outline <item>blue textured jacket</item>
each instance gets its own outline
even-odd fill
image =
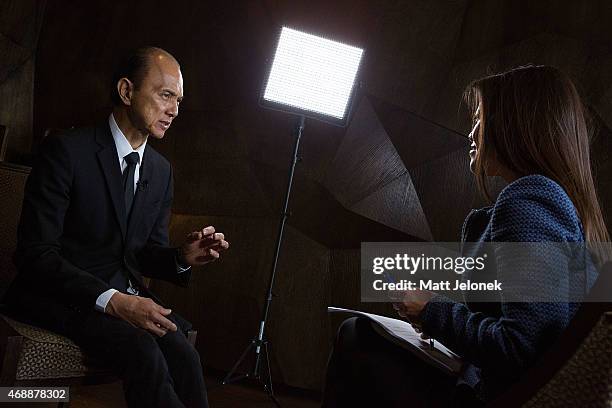
[[[426,333],[443,343],[463,357],[466,364],[458,381],[475,389],[478,395],[485,400],[490,399],[508,387],[554,342],[569,323],[577,308],[577,303],[562,302],[548,303],[504,302],[499,294],[491,303],[470,302],[470,293],[464,293],[464,303],[455,302],[441,295],[435,295],[422,312],[423,328]],[[540,175],[531,175],[517,179],[502,190],[493,206],[474,210],[467,216],[462,229],[462,242],[584,242],[584,236],[581,222],[572,201],[560,185],[548,178]],[[572,261],[566,256],[543,257],[547,262],[533,263],[527,271],[502,270],[506,264],[498,259],[492,273],[506,278],[520,275],[521,283],[537,289],[554,279],[561,280],[570,273],[568,263]],[[590,289],[597,276],[596,268],[587,268],[587,274],[580,284],[582,291]]]

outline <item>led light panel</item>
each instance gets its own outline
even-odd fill
[[[264,100],[303,110],[309,111],[339,119],[343,119],[346,114],[348,105],[363,52],[362,49],[291,29],[283,26],[268,80],[263,95]]]

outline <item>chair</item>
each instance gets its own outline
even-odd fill
[[[88,359],[81,351],[79,347],[67,338],[43,329],[17,321],[0,314],[0,386],[66,386],[110,383],[120,380],[111,371],[102,364]],[[25,184],[30,169],[26,167],[0,162],[0,195],[3,204],[0,208],[0,287],[3,293],[17,272],[11,258],[16,247],[17,227],[21,209]],[[187,333],[188,341],[195,346],[197,332],[194,330]],[[58,406],[65,406],[62,402]]]
[[[0,125],[0,161],[4,161],[6,156],[7,145],[8,135],[8,129],[5,125]]]
[[[612,303],[590,301],[582,304],[568,327],[560,338],[534,366],[523,376],[519,382],[488,405],[491,407],[537,407],[554,408],[569,407],[612,407]],[[612,295],[612,262],[608,262],[602,269],[598,278],[589,295],[590,300],[610,299]]]

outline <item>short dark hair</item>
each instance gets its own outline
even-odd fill
[[[176,61],[172,55],[166,51],[158,47],[150,46],[145,46],[133,50],[126,55],[118,64],[113,74],[111,88],[111,100],[114,105],[121,105],[122,101],[117,91],[117,83],[122,78],[127,78],[133,83],[136,88],[140,86],[149,69],[150,58],[153,54],[160,53],[166,54]]]

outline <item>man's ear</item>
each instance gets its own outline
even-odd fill
[[[134,88],[134,84],[128,79],[124,77],[120,79],[117,83],[117,90],[120,98],[125,105],[130,106]]]

